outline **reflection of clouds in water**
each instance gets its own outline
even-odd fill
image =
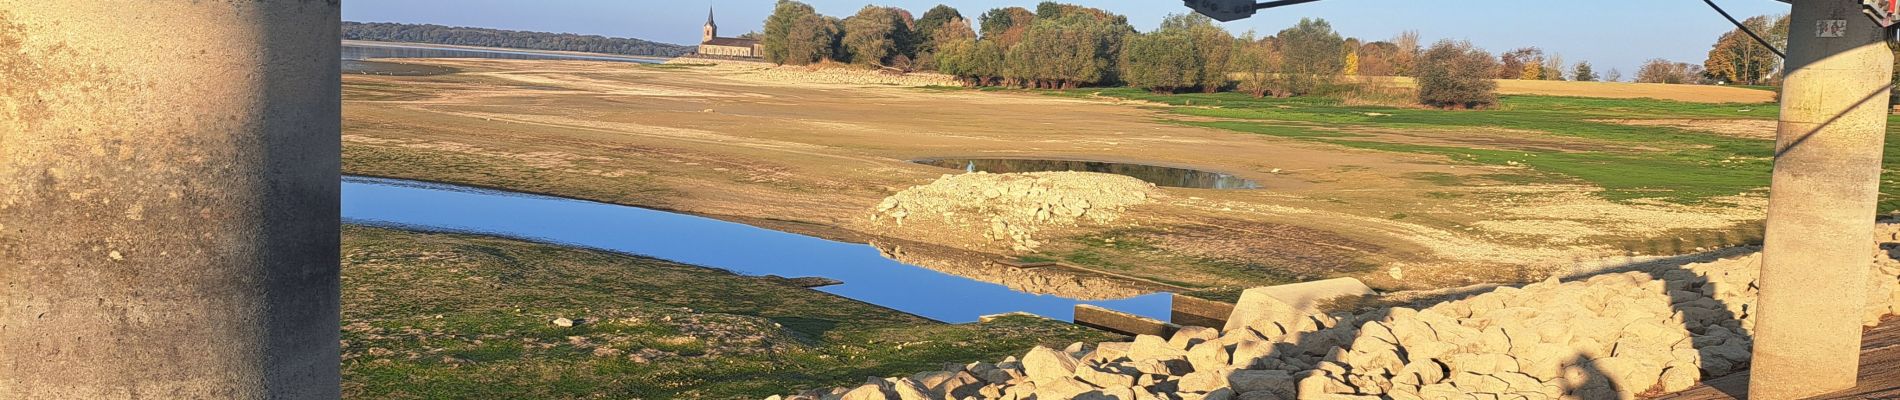
[[[1162,289],[1143,284],[1110,277],[1052,267],[1038,268],[1018,268],[990,261],[985,255],[933,246],[888,244],[872,240],[871,244],[884,256],[901,262],[980,281],[1002,285],[1016,291],[1035,294],[1047,294],[1087,301],[1121,299],[1160,292]]]

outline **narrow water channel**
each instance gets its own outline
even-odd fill
[[[447,231],[511,237],[536,241],[617,251],[732,271],[743,275],[818,276],[840,280],[845,283],[814,289],[945,322],[972,322],[985,315],[1022,311],[1066,321],[1072,319],[1074,305],[1087,303],[1166,321],[1172,299],[1168,293],[1153,293],[1124,299],[1093,301],[1019,292],[1005,286],[952,275],[884,258],[875,247],[863,244],[839,242],[702,217],[611,204],[425,182],[363,177],[344,177],[342,185],[342,216],[346,223],[431,231]]]

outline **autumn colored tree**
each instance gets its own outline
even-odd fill
[[[1399,46],[1391,42],[1368,42],[1357,51],[1357,74],[1365,76],[1401,76],[1400,68],[1401,50]]]
[[[1006,49],[1021,41],[1024,34],[1033,24],[1037,18],[1035,13],[1021,7],[1008,7],[989,10],[982,15],[979,22],[979,32],[984,40],[997,41],[1002,49]]]
[[[1566,80],[1567,65],[1564,60],[1561,54],[1555,53],[1550,53],[1546,58],[1539,71],[1539,79],[1546,80],[1554,80],[1559,81]]]
[[[1417,57],[1421,54],[1422,50],[1418,32],[1414,30],[1408,30],[1400,33],[1390,41],[1397,48],[1392,57],[1393,75],[1402,76],[1413,76]]]
[[[1495,92],[1497,83],[1491,79],[1499,63],[1489,54],[1477,48],[1467,41],[1455,41],[1445,40],[1436,43],[1422,54],[1418,66],[1419,103],[1430,106],[1445,108],[1479,108],[1488,107],[1496,103],[1497,99]]]
[[[1342,60],[1342,66],[1341,75],[1358,75],[1359,71],[1360,56],[1357,52],[1362,45],[1362,42],[1356,38],[1346,38],[1342,46],[1340,56]]]
[[[1497,79],[1511,79],[1534,80],[1541,79],[1543,66],[1545,59],[1543,50],[1535,47],[1523,47],[1499,55],[1500,67],[1497,72]]]
[[[1780,67],[1782,61],[1770,49],[1751,38],[1739,28],[1722,35],[1712,47],[1703,65],[1709,76],[1720,81],[1748,85],[1760,85],[1772,78]],[[1788,18],[1784,16],[1775,19],[1765,16],[1756,16],[1743,21],[1743,25],[1756,32],[1770,35],[1769,40],[1785,40]],[[1780,38],[1776,38],[1775,32],[1779,32]]]
[[[1636,82],[1643,83],[1688,84],[1700,83],[1704,71],[1702,67],[1694,64],[1674,62],[1662,59],[1651,59],[1641,66],[1636,75]]]
[[[1286,96],[1278,83],[1284,60],[1278,49],[1277,41],[1271,39],[1253,40],[1251,33],[1237,40],[1240,44],[1231,61],[1233,71],[1237,72],[1240,78],[1236,89],[1258,98],[1273,92],[1278,98]]]

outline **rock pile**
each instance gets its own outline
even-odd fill
[[[1019,359],[958,365],[905,378],[875,379],[858,387],[808,391],[788,398],[797,399],[1368,399],[1633,399],[1638,393],[1680,391],[1705,379],[1745,368],[1749,360],[1759,254],[1673,268],[1603,274],[1573,281],[1551,280],[1520,287],[1507,287],[1422,308],[1391,307],[1363,313],[1312,314],[1293,319],[1247,318],[1242,326],[1221,330],[1188,326],[1169,338],[1142,335],[1129,342],[1077,343],[1060,350],[1038,347]],[[1867,325],[1900,310],[1900,292],[1895,291],[1900,264],[1883,252],[1869,271]]]
[[[908,188],[885,199],[874,209],[870,218],[875,228],[887,230],[919,229],[929,236],[895,235],[899,237],[981,237],[990,246],[1017,251],[1031,251],[1041,244],[1035,234],[1047,227],[1074,226],[1081,223],[1105,223],[1116,220],[1126,207],[1148,202],[1155,189],[1154,185],[1131,177],[1087,172],[1046,172],[993,174],[977,172],[955,175],[944,175],[932,183]]]

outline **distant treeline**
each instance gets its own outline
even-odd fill
[[[454,27],[430,24],[366,23],[342,22],[342,38],[349,40],[387,41],[542,50],[571,51],[631,55],[673,57],[691,52],[695,47],[661,43],[629,38],[614,38],[595,35],[520,31],[466,27]]]

